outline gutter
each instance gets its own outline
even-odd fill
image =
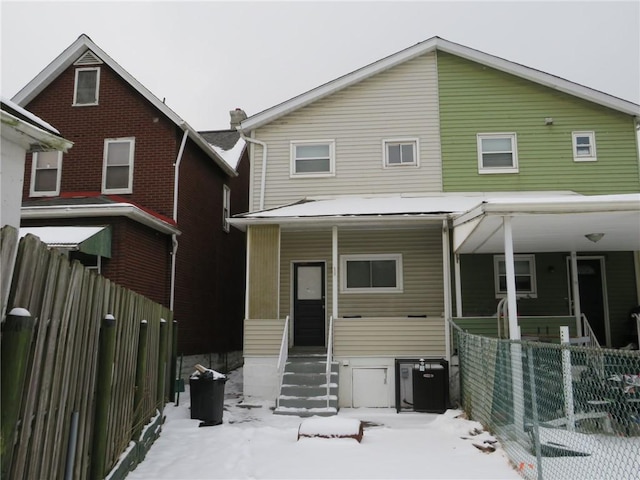
[[[180,126],[182,127],[184,131],[180,147],[174,165],[174,187],[173,210],[173,219],[177,226],[178,210],[179,176],[180,167],[188,135],[188,127],[184,121]],[[169,307],[172,312],[174,308],[175,294],[175,283],[177,259],[178,241],[177,236],[174,232],[172,235],[171,271],[170,282],[170,303]]]
[[[242,130],[240,126],[236,128],[240,135],[246,142],[259,145],[262,147],[263,151],[260,192],[259,210],[264,210],[264,203],[266,183],[266,177],[267,155],[268,148],[266,143],[253,138],[247,137]]]

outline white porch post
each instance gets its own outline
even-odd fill
[[[509,338],[512,340],[520,340],[520,336],[518,328],[515,276],[513,242],[511,222],[511,217],[503,216],[504,238],[505,264],[506,270],[507,294],[508,313],[509,325]]]
[[[454,260],[455,288],[456,302],[456,317],[462,317],[462,304],[461,281],[461,276],[460,255],[455,253]]]
[[[445,351],[446,359],[450,362],[451,349],[450,340],[450,329],[449,321],[451,317],[451,274],[449,238],[449,230],[447,220],[443,220],[442,237],[443,263],[444,301],[444,318],[445,340]]]
[[[335,320],[338,316],[338,227],[333,225],[332,230],[332,315]]]
[[[575,318],[577,330],[577,337],[583,337],[582,327],[580,299],[578,275],[577,256],[576,252],[572,251],[570,254],[571,276],[572,295],[573,305],[573,311]]]

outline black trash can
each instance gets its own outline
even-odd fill
[[[418,412],[443,413],[448,409],[448,388],[449,384],[448,363],[445,359],[420,359],[416,366],[415,364],[412,372],[413,388],[413,409]]]
[[[224,386],[226,381],[226,377],[221,375],[217,375],[212,371],[205,371],[207,372],[192,375],[189,380],[191,405],[191,419],[198,419],[204,421],[200,426],[218,425],[222,423],[224,402]]]

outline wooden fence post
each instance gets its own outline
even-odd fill
[[[170,377],[171,381],[170,386],[170,392],[169,397],[171,401],[175,401],[175,397],[178,386],[176,385],[178,376],[177,367],[177,358],[178,322],[175,320],[173,320],[172,325],[172,343],[171,358]]]
[[[148,324],[147,320],[142,320],[140,326],[136,370],[135,390],[134,395],[134,424],[132,440],[138,441],[143,425],[145,419],[142,405],[144,399],[146,387],[147,359],[148,345]]]
[[[165,402],[165,384],[166,370],[167,348],[167,323],[165,319],[161,319],[160,324],[159,340],[158,359],[158,380],[157,385],[156,400],[159,412],[162,412]]]
[[[8,478],[14,449],[16,431],[22,403],[23,393],[31,347],[32,336],[35,325],[35,321],[29,312],[22,308],[13,308],[7,317],[2,328],[1,353],[1,402],[2,408],[0,409],[1,429],[0,447],[1,451],[1,478]]]
[[[105,470],[109,405],[111,401],[111,394],[116,338],[115,318],[108,313],[103,320],[99,339],[97,385],[91,460],[90,479],[100,480],[105,477]]]

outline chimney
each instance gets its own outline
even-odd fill
[[[235,130],[237,126],[239,126],[242,121],[247,118],[247,116],[245,112],[241,108],[237,108],[234,110],[232,110],[228,113],[230,113],[230,127]]]

